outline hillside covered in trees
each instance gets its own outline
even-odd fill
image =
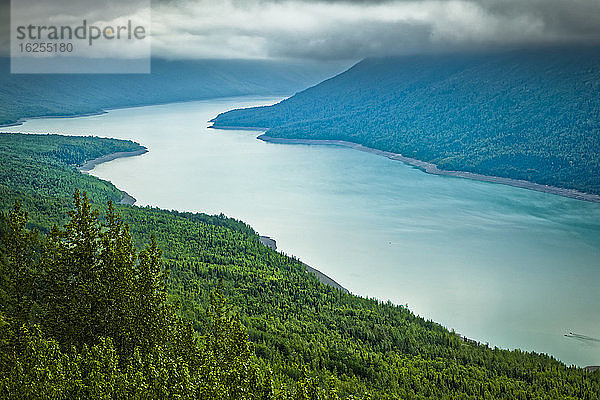
[[[0,192],[0,398],[92,398],[321,399],[349,398],[372,399],[594,399],[600,397],[600,373],[567,366],[547,355],[497,349],[464,340],[435,322],[424,320],[404,307],[363,298],[321,284],[300,262],[263,246],[250,226],[230,218],[105,203],[116,193],[93,189],[107,183],[79,172],[73,167],[85,159],[138,144],[106,139],[12,134],[2,138],[14,151],[1,154],[1,171]],[[29,175],[28,165],[35,167],[37,157],[45,163],[34,185],[12,181],[10,175]],[[53,151],[58,143],[70,149],[69,156]],[[66,183],[49,192],[43,185],[52,186],[55,178]],[[79,194],[75,187],[88,183],[89,196]]]
[[[323,139],[348,141],[437,164],[440,169],[464,171],[529,181],[600,194],[600,49],[596,47],[570,47],[490,53],[423,55],[365,59],[343,73],[272,106],[229,111],[218,116],[213,127],[265,127],[269,137],[289,139]]]
[[[101,112],[105,109],[233,96],[250,95],[289,95],[321,81],[341,71],[340,64],[238,60],[169,61],[161,59],[152,59],[151,74],[9,74],[9,59],[0,57],[0,125],[14,123],[23,118],[47,116],[71,116],[81,114]]]

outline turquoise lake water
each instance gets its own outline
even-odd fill
[[[93,135],[134,140],[149,148],[149,153],[138,157],[119,159],[97,166],[91,174],[110,181],[136,198],[138,205],[151,205],[169,209],[221,213],[244,220],[262,234],[275,238],[279,248],[325,273],[354,293],[408,305],[415,313],[438,322],[466,336],[491,345],[548,353],[570,365],[600,365],[600,205],[523,189],[456,178],[430,175],[400,162],[338,146],[269,144],[255,139],[261,132],[208,130],[208,121],[220,112],[239,107],[273,103],[276,99],[244,97],[115,110],[103,115],[64,119],[33,119],[20,126],[0,129],[4,131]],[[564,336],[570,332],[590,338],[584,339]]]

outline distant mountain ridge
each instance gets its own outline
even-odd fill
[[[104,109],[243,95],[289,95],[304,89],[338,73],[342,68],[339,63],[287,62],[253,60],[174,60],[152,59],[152,74],[9,74],[9,59],[0,59],[0,124],[10,124],[24,118],[46,116],[68,116],[100,112]]]
[[[267,136],[275,138],[344,140],[434,163],[442,169],[463,171],[523,180],[600,194],[600,49],[596,47],[550,48],[489,53],[423,55],[365,59],[346,71],[273,106],[230,111],[215,118],[213,127],[235,127],[248,126],[268,128]]]

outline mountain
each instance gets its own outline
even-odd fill
[[[0,64],[0,124],[16,123],[20,118],[47,116],[67,116],[100,112],[104,109],[221,97],[245,95],[289,95],[334,75],[342,69],[338,63],[287,62],[239,60],[183,60],[171,61],[160,59],[152,59],[151,74],[9,74],[9,59],[1,59]]]
[[[417,55],[399,57],[365,59],[346,71],[273,106],[230,111],[219,115],[214,121],[214,127],[265,127],[268,137],[290,139],[328,139],[348,141],[437,164],[440,169],[462,171],[523,180],[600,194],[600,49],[596,47],[554,48],[519,50],[491,53]]]

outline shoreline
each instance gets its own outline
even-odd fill
[[[297,259],[304,267],[307,272],[312,274],[322,283],[333,288],[349,293],[351,292],[345,288],[334,280],[325,274],[320,271]],[[269,248],[275,251],[278,251],[277,248],[276,240],[268,236],[259,235],[259,239],[260,243]],[[280,253],[285,254],[284,252],[279,251]]]
[[[100,157],[93,159],[87,161],[77,168],[83,173],[87,173],[95,168],[95,166],[115,159],[136,156],[144,154],[148,152],[148,148],[144,147],[138,150],[126,152],[118,152],[110,153]]]
[[[264,127],[247,127],[225,126],[220,126],[214,127],[216,126],[212,125],[211,126],[206,127],[210,129],[225,130],[229,130],[250,131],[262,131],[263,133],[264,134],[260,136],[265,136],[264,132],[270,128]],[[214,125],[214,119],[207,122],[211,123],[211,121]],[[301,140],[299,139],[287,139],[288,140]],[[273,138],[271,139],[275,139],[277,138]],[[282,140],[286,140],[286,139],[282,139]]]
[[[139,156],[148,152],[147,148],[142,146],[143,148],[138,150],[127,152],[116,152],[112,153],[90,160],[86,161],[85,163],[78,167],[78,169],[81,173],[88,174],[92,170],[99,164],[107,162],[120,158]],[[121,193],[122,197],[118,204],[127,205],[135,205],[136,199],[128,193],[124,191],[117,188]]]
[[[16,122],[0,124],[0,128],[7,127],[21,126],[22,125],[29,120],[40,119],[53,119],[72,118],[85,117],[102,115],[107,113],[107,111],[104,110],[96,112],[79,113],[68,115],[53,115],[43,116],[21,117]]]
[[[122,190],[120,190],[122,197],[118,204],[123,205],[129,205],[133,206],[137,200],[132,196],[126,192]]]
[[[325,274],[318,270],[301,261],[300,261],[305,268],[307,272],[311,273],[316,276],[316,277],[321,283],[350,294],[351,292],[347,289]]]
[[[511,186],[586,201],[600,203],[600,195],[584,192],[574,189],[567,189],[554,186],[540,184],[528,181],[480,174],[476,173],[461,171],[442,170],[438,168],[436,164],[404,156],[400,154],[376,149],[351,142],[339,140],[315,139],[297,139],[277,138],[271,137],[263,133],[256,138],[268,143],[287,144],[326,145],[342,146],[381,156],[413,166],[429,174],[436,175],[456,177]],[[231,127],[215,127],[215,129],[238,129]]]

